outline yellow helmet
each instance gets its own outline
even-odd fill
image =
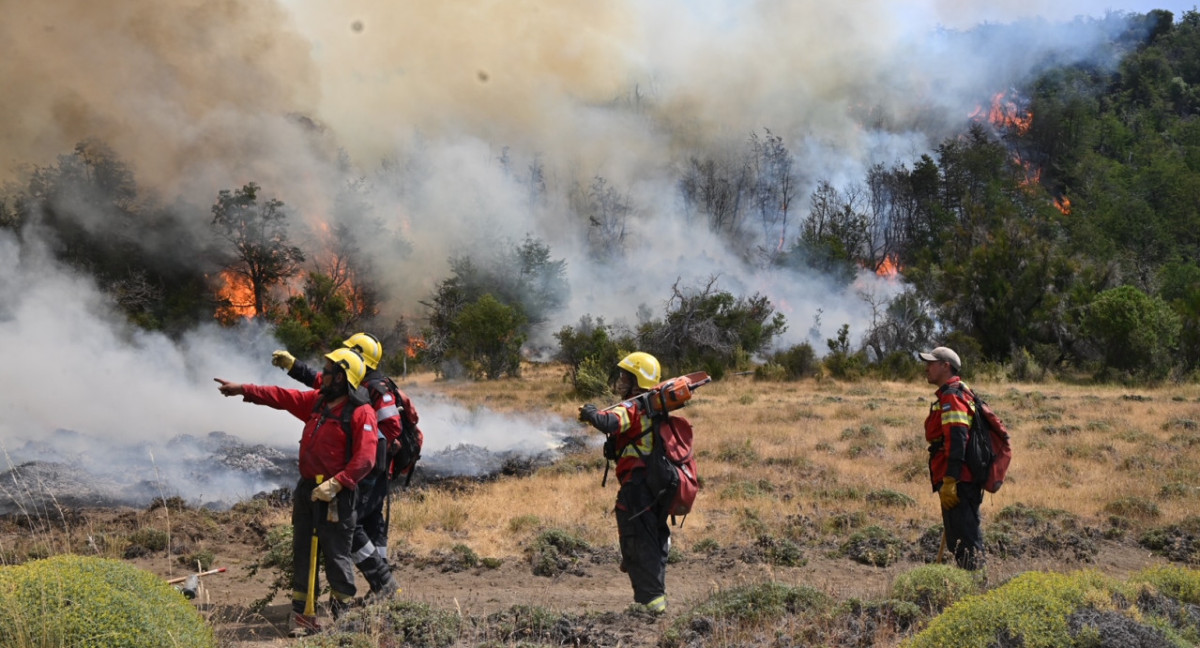
[[[358,389],[366,374],[366,365],[363,357],[353,350],[348,348],[338,348],[323,356],[344,370],[348,381],[352,389]]]
[[[643,389],[651,389],[661,382],[661,369],[659,361],[653,356],[644,352],[632,352],[618,362],[618,367],[633,374],[639,387]]]
[[[344,341],[343,344],[346,348],[358,351],[362,356],[367,366],[371,369],[377,369],[382,358],[382,345],[376,337],[368,333],[363,332],[354,334]]]

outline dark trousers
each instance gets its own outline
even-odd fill
[[[388,531],[383,509],[389,487],[387,475],[380,471],[373,471],[370,477],[359,484],[359,495],[357,505],[360,516],[359,525],[355,528],[351,550],[354,564],[359,568],[373,592],[381,591],[391,579],[390,566],[377,549],[380,545],[386,547]]]
[[[293,532],[293,610],[302,612],[306,604],[310,566],[310,554],[314,527],[317,536],[319,553],[324,556],[324,568],[332,593],[334,611],[338,610],[341,604],[355,596],[356,588],[350,551],[356,522],[356,492],[345,488],[329,503],[311,500],[311,494],[316,485],[314,480],[300,479],[294,491],[292,516]],[[327,520],[330,507],[336,507],[338,519],[335,523]],[[318,573],[314,590],[315,598],[321,587]]]
[[[982,488],[976,484],[959,482],[956,487],[959,500],[958,505],[948,510],[943,509],[942,514],[947,549],[951,551],[958,566],[963,569],[974,570],[983,566],[984,556],[983,537],[981,527],[980,508],[983,497]]]
[[[637,469],[627,482],[621,485],[618,493],[615,513],[617,521],[623,570],[627,571],[634,593],[634,601],[645,605],[665,593],[665,577],[670,538],[667,509],[669,502],[656,501],[645,484],[643,471]]]

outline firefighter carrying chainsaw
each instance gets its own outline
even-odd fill
[[[644,352],[633,352],[617,363],[618,373],[613,390],[623,401],[602,411],[592,404],[580,406],[578,419],[605,433],[604,454],[607,461],[616,461],[616,473],[620,485],[615,506],[621,556],[620,569],[628,574],[634,594],[634,606],[658,616],[666,612],[665,575],[670,543],[669,515],[687,515],[698,489],[695,461],[691,451],[692,428],[684,418],[669,413],[680,407],[691,397],[691,389],[707,383],[710,379],[703,372],[662,382],[660,364],[654,356]]]

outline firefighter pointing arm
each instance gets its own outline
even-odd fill
[[[289,618],[289,628],[294,636],[320,629],[312,606],[320,589],[315,570],[315,561],[309,562],[315,544],[319,544],[331,593],[330,610],[335,618],[346,609],[356,593],[351,548],[357,517],[355,493],[360,483],[373,469],[377,446],[376,416],[359,387],[366,373],[366,365],[358,353],[345,347],[326,354],[319,390],[303,390],[235,383],[216,378],[220,392],[226,396],[242,396],[245,401],[287,411],[305,422],[299,445],[298,465],[300,476],[294,491],[292,516],[293,532],[293,613]],[[304,539],[317,538],[311,544]]]
[[[621,555],[621,570],[627,572],[633,589],[635,605],[655,615],[666,611],[665,574],[671,533],[667,523],[669,502],[661,501],[647,484],[644,457],[650,454],[656,435],[647,433],[656,425],[652,413],[646,410],[644,400],[633,398],[657,386],[661,379],[661,368],[655,356],[642,352],[634,352],[623,358],[617,365],[620,371],[613,390],[624,402],[602,411],[590,404],[579,407],[578,419],[607,434],[604,452],[606,458],[617,462],[616,473],[620,484],[615,507]]]
[[[390,597],[399,590],[387,560],[388,530],[384,509],[388,494],[388,449],[390,444],[397,443],[402,430],[400,413],[396,399],[387,386],[391,383],[379,368],[383,355],[382,343],[373,335],[361,331],[343,341],[343,346],[360,354],[366,365],[366,372],[360,384],[366,391],[377,419],[377,448],[374,468],[364,479],[357,493],[358,524],[355,530],[351,551],[355,564],[368,583],[373,598],[380,599]],[[272,353],[272,364],[286,371],[289,377],[311,387],[319,385],[321,374],[283,349]]]

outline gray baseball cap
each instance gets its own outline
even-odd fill
[[[957,353],[948,347],[936,347],[930,351],[919,353],[920,359],[927,362],[940,362],[942,361],[949,362],[956,371],[961,371],[961,361]]]

